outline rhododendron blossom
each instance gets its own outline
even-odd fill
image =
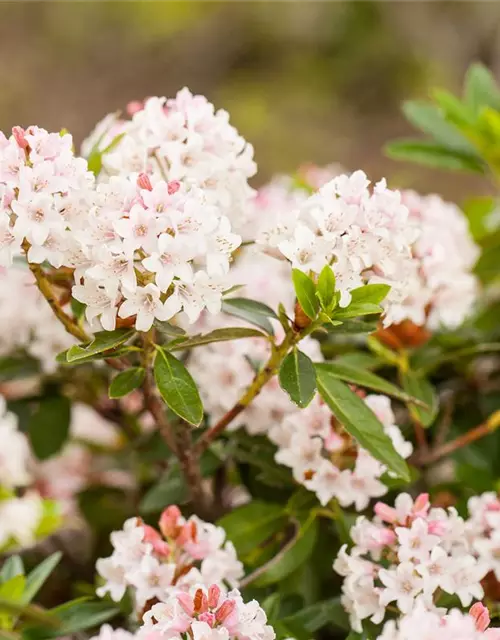
[[[163,513],[159,522],[159,531],[143,523],[136,517],[126,521],[122,530],[111,533],[111,540],[114,550],[111,556],[97,561],[97,570],[106,583],[96,591],[101,597],[108,592],[113,600],[120,601],[127,589],[131,587],[138,609],[142,608],[146,602],[154,599],[163,600],[173,592],[187,589],[194,584],[216,584],[223,589],[236,586],[243,574],[243,565],[238,561],[233,544],[225,539],[225,533],[222,528],[203,521],[194,515],[185,520],[176,506],[170,506]]]
[[[463,606],[469,606],[473,599],[481,599],[484,593],[480,582],[487,572],[487,566],[475,558],[472,548],[465,535],[466,524],[453,508],[445,509],[431,507],[427,494],[421,494],[414,502],[408,494],[400,494],[396,499],[394,508],[379,502],[375,506],[376,517],[372,520],[360,516],[350,533],[355,544],[349,553],[343,546],[334,565],[335,571],[344,577],[342,602],[349,614],[354,629],[360,630],[362,621],[367,618],[378,624],[385,619],[387,605],[396,606],[402,615],[410,613],[416,605],[417,600],[431,610],[437,603],[434,596],[440,591],[458,596]]]
[[[469,517],[466,523],[466,533],[473,551],[482,562],[494,573],[497,580],[500,580],[500,501],[496,493],[492,492],[486,492],[481,495],[471,497],[468,502]]]

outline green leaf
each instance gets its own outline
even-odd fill
[[[118,373],[111,381],[109,389],[109,398],[120,398],[141,386],[145,378],[145,369],[141,367],[134,367]]]
[[[350,626],[348,616],[340,601],[340,597],[336,597],[329,600],[316,603],[282,619],[282,623],[294,625],[297,624],[303,627],[312,634],[328,624],[332,624],[337,627],[344,630],[348,630]]]
[[[319,301],[316,295],[316,287],[313,281],[305,273],[298,269],[292,269],[292,278],[296,296],[301,307],[305,314],[311,319],[315,319],[319,309]]]
[[[13,628],[16,617],[7,607],[2,607],[2,602],[6,601],[15,604],[19,604],[24,588],[26,579],[23,574],[18,574],[5,581],[0,584],[0,629],[8,630]]]
[[[314,365],[308,356],[295,347],[285,358],[282,363],[279,372],[279,379],[280,385],[294,403],[301,408],[305,407],[310,403],[314,396],[316,391],[316,375]]]
[[[34,359],[24,355],[20,357],[16,356],[8,356],[0,358],[0,382],[9,381],[16,379],[28,377],[38,374],[40,370],[39,363]]]
[[[338,307],[332,315],[333,320],[339,320],[375,314],[381,314],[383,309],[377,304],[366,302],[353,302],[346,308]]]
[[[386,298],[390,290],[390,285],[384,284],[368,284],[351,290],[351,304],[354,303],[358,304],[367,303],[378,305]]]
[[[68,362],[67,358],[69,349],[59,353],[56,357],[56,361],[61,364],[68,366],[75,366],[109,358],[117,358],[138,350],[136,347],[129,346],[121,346],[116,349],[112,349],[108,351],[87,356],[78,357],[75,361]]]
[[[80,361],[94,355],[99,354],[114,349],[127,341],[134,335],[135,331],[128,329],[117,329],[113,331],[102,331],[95,334],[93,339],[89,344],[76,345],[70,348],[67,352],[67,362],[70,363]]]
[[[13,555],[6,559],[1,569],[0,574],[0,582],[3,583],[8,581],[12,578],[18,575],[24,575],[24,568],[23,563],[21,557],[17,555]]]
[[[408,101],[403,104],[403,111],[407,119],[417,128],[434,138],[436,142],[445,147],[460,152],[464,152],[473,156],[477,155],[473,145],[452,125],[447,122],[439,108],[430,103],[417,101]]]
[[[479,197],[469,198],[463,203],[462,208],[469,223],[469,229],[475,241],[481,241],[490,234],[493,226],[492,221],[496,209],[498,212],[498,201],[490,196],[477,196]]]
[[[338,326],[330,323],[323,325],[326,330],[330,333],[338,335],[346,334],[350,334],[354,335],[359,334],[369,334],[375,332],[378,327],[379,319],[371,320],[356,318],[352,319],[342,320]]]
[[[347,385],[339,380],[325,369],[317,368],[317,382],[319,391],[323,399],[347,431],[357,440],[360,445],[397,475],[408,481],[411,477],[406,463],[396,451],[390,438],[385,432],[382,424],[361,398],[351,391]]]
[[[62,553],[58,551],[49,556],[30,572],[26,579],[26,583],[22,598],[23,603],[28,604],[37,594],[60,561],[62,557]]]
[[[323,370],[340,380],[376,391],[390,396],[405,402],[411,401],[412,397],[391,383],[370,371],[361,369],[355,366],[336,361],[333,362],[315,363],[316,370]]]
[[[421,401],[426,406],[424,407],[413,404],[410,405],[410,411],[414,419],[421,423],[425,427],[429,427],[434,421],[437,415],[438,409],[438,400],[434,389],[426,377],[417,374],[411,370],[401,375],[403,387],[407,393]]]
[[[460,131],[469,132],[474,130],[477,121],[475,112],[465,103],[464,103],[451,93],[442,89],[433,89],[432,96],[441,109],[446,120],[456,126]]]
[[[160,347],[156,346],[157,352],[154,365],[154,375],[157,387],[162,397],[168,406],[174,413],[193,426],[198,426],[203,418],[203,408],[200,396],[195,382],[183,363],[171,354]]]
[[[167,336],[172,337],[178,337],[185,336],[186,332],[182,328],[172,324],[166,321],[160,321],[156,319],[154,322],[154,327],[161,333]]]
[[[287,521],[282,505],[253,500],[253,501],[232,511],[218,521],[218,525],[224,528],[228,539],[233,543],[239,556],[243,557],[249,553],[279,531],[283,530]]]
[[[335,291],[335,285],[336,285],[334,273],[332,269],[329,265],[325,265],[318,278],[317,285],[316,294],[320,302],[320,304],[323,310],[328,313],[332,310],[336,302]]]
[[[171,345],[167,344],[164,348],[170,351],[179,350],[201,346],[217,342],[237,340],[237,339],[261,337],[267,339],[267,336],[259,330],[246,327],[235,327],[233,328],[225,328],[217,329],[205,335],[197,335]]]
[[[68,398],[61,396],[56,396],[52,397],[46,397],[42,399],[37,409],[30,418],[28,428],[28,432],[31,445],[36,456],[40,460],[44,460],[54,455],[60,451],[68,438],[71,413],[71,405]]]
[[[478,113],[482,107],[490,107],[500,112],[500,91],[494,77],[488,69],[483,65],[479,63],[475,63],[470,66],[467,72],[465,80],[464,95],[465,100],[470,108]]]
[[[276,313],[268,306],[260,302],[245,298],[228,298],[222,302],[222,311],[229,314],[249,322],[261,328],[268,333],[274,335],[274,330],[269,318],[278,319]]]
[[[49,610],[48,614],[53,614],[61,623],[59,628],[54,630],[46,629],[37,630],[35,637],[40,640],[48,638],[55,638],[63,635],[74,634],[92,628],[97,627],[117,615],[120,610],[116,607],[111,607],[107,602],[90,602],[85,599],[78,599],[64,604],[59,607]]]
[[[37,539],[45,537],[53,533],[60,526],[62,521],[61,510],[61,504],[54,500],[44,499],[42,503],[43,510],[42,512],[42,516],[37,526],[35,533]]]
[[[483,173],[485,172],[485,165],[474,156],[466,153],[450,149],[444,146],[429,140],[407,139],[399,139],[391,142],[385,146],[385,154],[392,159],[413,162],[435,168]]]
[[[316,520],[310,517],[304,524],[300,523],[294,536],[278,553],[277,560],[269,562],[269,568],[253,583],[258,587],[264,587],[281,581],[291,574],[307,561],[313,552],[318,533],[318,524]]]

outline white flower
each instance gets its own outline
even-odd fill
[[[136,328],[140,331],[148,331],[152,326],[154,319],[162,320],[166,320],[170,317],[165,309],[165,305],[160,298],[161,293],[159,289],[156,285],[150,283],[143,287],[137,287],[134,291],[124,288],[126,299],[121,305],[118,314],[120,317],[125,318],[136,315]]]
[[[379,573],[380,580],[386,588],[382,592],[380,598],[381,604],[386,605],[394,601],[402,613],[407,613],[411,610],[416,595],[422,591],[424,584],[423,578],[416,573],[414,564],[410,562],[403,562],[394,569],[388,570],[381,569]]]

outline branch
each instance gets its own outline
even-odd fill
[[[240,413],[245,410],[260,392],[265,385],[277,372],[281,363],[287,354],[291,347],[301,340],[304,334],[295,330],[290,330],[279,346],[273,347],[273,351],[267,363],[255,376],[252,382],[243,395],[223,417],[212,427],[203,434],[196,443],[195,450],[197,455],[203,453],[209,446]]]
[[[472,429],[466,433],[449,442],[439,446],[429,453],[416,458],[416,462],[422,465],[426,465],[431,464],[467,445],[489,434],[493,433],[496,429],[500,427],[500,409],[489,416],[486,422]]]

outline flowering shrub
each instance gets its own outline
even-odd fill
[[[494,640],[500,635],[500,498],[498,494],[499,361],[498,294],[499,221],[495,198],[472,199],[463,210],[456,204],[370,180],[363,171],[305,165],[292,176],[278,176],[257,190],[248,184],[256,171],[252,148],[229,122],[228,114],[183,88],[174,99],[152,97],[103,118],[78,152],[69,133],[17,126],[0,140],[0,440],[0,635],[9,639],[90,638],[102,640],[309,640],[314,637],[384,640]],[[407,102],[404,112],[430,139],[389,143],[389,155],[451,169],[468,169],[497,180],[499,172],[500,91],[488,71],[477,64],[468,72],[463,100],[438,90],[434,103]]]

